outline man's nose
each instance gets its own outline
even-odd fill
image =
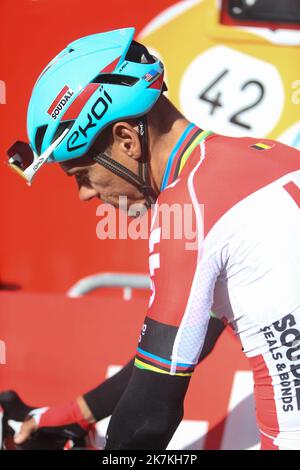
[[[95,197],[97,197],[98,193],[97,192],[94,188],[83,186],[82,185],[79,189],[79,197],[80,201],[88,201]]]

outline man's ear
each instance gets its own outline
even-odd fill
[[[137,129],[130,124],[126,122],[118,122],[113,125],[112,129],[113,147],[115,144],[118,148],[120,150],[129,157],[138,160],[141,156],[141,146],[139,136]]]

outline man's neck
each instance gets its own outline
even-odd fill
[[[189,122],[175,107],[166,97],[162,96],[154,107],[150,112],[148,116],[149,141],[150,171],[150,175],[152,187],[159,193],[167,163],[172,150],[189,123]]]

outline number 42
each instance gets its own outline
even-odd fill
[[[242,84],[241,88],[241,92],[245,90],[250,86],[256,86],[258,90],[258,96],[256,100],[252,103],[240,109],[230,116],[229,121],[232,123],[243,128],[250,130],[251,128],[250,124],[243,122],[240,118],[242,114],[251,109],[257,106],[263,99],[265,94],[265,90],[264,86],[260,81],[256,80],[249,80]],[[217,92],[214,97],[209,96],[209,92],[229,73],[229,69],[225,69],[219,76],[197,97],[211,105],[210,115],[214,115],[217,108],[223,107],[221,99],[222,92]]]

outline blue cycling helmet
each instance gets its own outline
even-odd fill
[[[163,64],[148,52],[146,48],[133,40],[135,28],[125,28],[84,37],[71,43],[48,64],[39,77],[33,89],[29,105],[27,119],[27,128],[33,159],[29,158],[29,149],[21,142],[9,149],[10,163],[17,166],[17,171],[31,183],[32,178],[45,162],[61,162],[80,157],[89,153],[95,140],[107,125],[122,119],[131,118],[139,118],[139,129],[143,145],[143,164],[145,162],[147,126],[144,117],[153,106],[165,88],[163,79],[164,71]],[[134,176],[126,169],[104,154],[95,155],[91,157],[124,178],[123,169],[126,174],[126,180]],[[135,185],[141,187],[142,170],[139,175],[135,175]],[[31,160],[31,164],[25,170],[26,162]],[[144,191],[148,184],[144,185]]]

